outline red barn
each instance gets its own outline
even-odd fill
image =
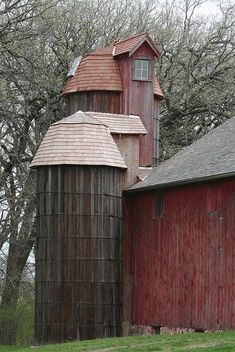
[[[235,167],[235,118],[232,118],[168,160],[153,169],[143,181],[133,186],[126,194],[125,232],[123,245],[124,251],[124,272],[128,273],[129,279],[132,285],[128,303],[132,308],[129,316],[131,323],[158,327],[165,326],[171,327],[192,328],[200,330],[211,329],[235,329]]]

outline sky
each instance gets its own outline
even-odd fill
[[[205,3],[200,6],[199,13],[204,14],[208,16],[212,15],[216,15],[219,12],[217,2],[216,0],[207,0]]]

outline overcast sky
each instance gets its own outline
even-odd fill
[[[205,3],[200,6],[199,12],[206,15],[216,15],[216,13],[218,13],[217,1],[215,0],[207,0]]]

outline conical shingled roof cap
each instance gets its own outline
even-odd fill
[[[127,168],[119,150],[112,137],[108,127],[98,120],[80,111],[51,125],[46,134],[34,157],[30,167],[34,168],[36,167],[50,165],[98,165],[116,167],[124,169]]]

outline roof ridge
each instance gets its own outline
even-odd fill
[[[104,123],[100,121],[96,118],[80,110],[78,110],[78,111],[68,116],[53,123],[51,126],[56,126],[64,124],[83,124],[102,125],[108,128],[108,126]]]
[[[108,53],[100,53],[100,54],[96,52],[92,52],[88,54],[87,57],[92,56],[98,56],[96,55],[105,56],[112,56],[112,54]],[[100,50],[99,48],[98,50]]]
[[[86,54],[89,55],[96,55],[97,52],[102,51],[103,51],[108,48],[112,48],[114,45],[114,43],[110,43],[109,45],[98,48],[95,48],[97,49],[91,51]],[[108,54],[103,54],[106,55],[111,55],[107,53]]]
[[[144,34],[148,36],[148,32],[144,31],[146,32],[142,32],[131,36],[127,38],[125,38],[113,43],[114,46],[117,44],[124,42],[139,36],[144,35]]]

